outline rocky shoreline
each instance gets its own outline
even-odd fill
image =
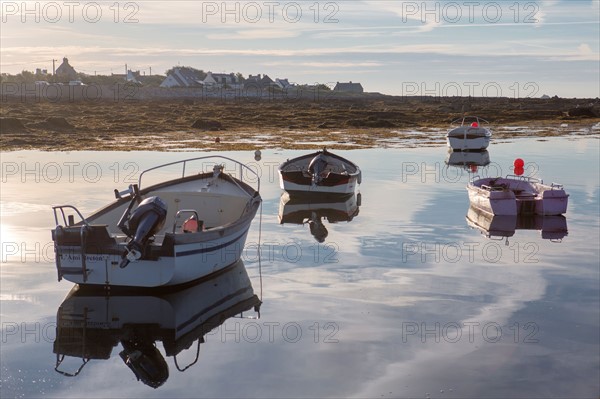
[[[465,114],[478,116],[488,120],[496,138],[540,137],[573,135],[596,136],[600,135],[600,101],[596,99],[431,98],[379,97],[366,96],[345,99],[311,100],[210,100],[114,101],[61,103],[24,101],[3,99],[0,111],[0,151],[31,149],[50,151],[95,150],[208,150],[246,150],[270,148],[309,149],[324,147],[345,149],[390,147],[410,147],[441,144],[445,142],[445,133],[451,122]]]

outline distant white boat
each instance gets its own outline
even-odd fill
[[[347,195],[353,193],[358,185],[361,183],[361,171],[357,165],[346,159],[324,149],[324,150],[287,160],[279,166],[280,185],[283,190],[296,195],[301,194],[330,194]]]
[[[141,289],[109,291],[88,286],[75,286],[60,305],[56,318],[56,337],[53,347],[56,358],[56,371],[66,376],[73,377],[78,375],[90,360],[109,360],[115,348],[122,347],[118,354],[137,379],[154,388],[161,387],[169,376],[169,368],[163,354],[158,350],[156,342],[161,341],[166,357],[172,357],[176,368],[180,371],[184,371],[199,360],[200,344],[204,344],[204,336],[230,318],[251,310],[260,311],[261,301],[255,293],[242,260],[194,284],[181,289],[162,293]],[[197,341],[196,355],[186,354],[185,358],[192,359],[190,364],[183,366],[178,363],[177,355],[192,346]],[[78,369],[67,370],[68,366],[73,367],[74,361],[63,362],[69,358],[81,358]]]
[[[559,241],[568,235],[567,222],[566,218],[561,215],[548,216],[536,215],[492,215],[471,206],[468,211],[466,218],[468,226],[478,230],[487,237],[493,239],[507,239],[515,234],[517,230],[536,230],[540,231],[542,239],[547,239],[553,241]]]
[[[543,181],[534,178],[510,175],[505,178],[500,177],[492,178],[482,178],[475,176],[467,186],[470,204],[474,207],[493,215],[521,215],[525,214],[548,215],[557,215],[564,214],[567,209],[569,195],[565,191],[562,185],[553,183],[549,185],[543,184]]]
[[[91,285],[142,287],[170,286],[187,283],[214,273],[239,260],[243,249],[250,225],[261,203],[260,180],[254,171],[241,163],[225,157],[211,156],[184,160],[154,167],[141,173],[138,184],[121,193],[115,191],[118,200],[85,218],[73,205],[53,206],[56,227],[52,232],[59,281],[63,278],[78,284]],[[241,181],[223,172],[224,166],[218,162],[224,161],[234,162],[242,170],[255,175],[258,190]],[[181,173],[176,177],[148,187],[142,187],[142,179],[148,172],[158,170],[172,172],[173,168],[180,168]],[[195,174],[185,175],[193,170],[193,160],[214,165],[212,173],[201,170]],[[78,214],[81,220],[75,224],[72,215],[64,214],[70,210]]]
[[[452,128],[447,134],[447,142],[449,147],[456,151],[476,151],[486,149],[489,145],[492,134],[490,130],[486,127],[482,126],[482,124],[490,124],[486,120],[475,116],[471,117],[467,116],[452,122],[453,124],[460,123],[460,126]]]

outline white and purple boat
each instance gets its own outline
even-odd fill
[[[359,167],[352,162],[342,157],[325,150],[287,160],[279,166],[280,185],[282,189],[292,194],[296,195],[317,193],[321,194],[342,195],[346,196],[354,193],[356,188],[361,182],[361,171]]]
[[[232,159],[219,156],[209,156],[184,160],[157,166],[141,173],[137,184],[122,192],[115,191],[116,201],[85,218],[74,205],[62,205],[53,207],[56,225],[51,235],[54,242],[58,280],[64,279],[83,285],[146,287],[174,286],[191,282],[212,274],[238,261],[241,255],[251,223],[261,204],[260,179],[252,169]],[[220,162],[230,162],[240,169],[240,176],[250,172],[257,185],[256,189],[223,171],[225,166]],[[158,171],[161,177],[160,183],[147,187],[143,186],[143,179],[149,171]],[[194,174],[195,165],[193,161],[201,161],[202,169]],[[76,223],[70,211],[76,213],[81,220]],[[205,166],[212,166],[212,171],[205,172]],[[173,169],[177,169],[177,177],[171,176]]]
[[[493,215],[527,215],[560,215],[566,213],[569,195],[565,191],[562,185],[554,183],[550,185],[544,184],[542,180],[523,176],[510,175],[505,178],[500,177],[490,178],[481,178],[477,175],[467,184],[467,189],[471,206]]]

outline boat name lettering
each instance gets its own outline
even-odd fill
[[[86,261],[104,261],[108,259],[108,256],[104,255],[85,255]],[[77,261],[81,261],[81,255],[77,255],[71,254],[65,255],[63,254],[61,258],[62,260]]]

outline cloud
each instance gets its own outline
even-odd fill
[[[267,62],[262,65],[269,66],[300,66],[320,68],[344,68],[367,67],[373,67],[382,66],[386,64],[379,62],[366,61],[368,62],[339,62],[334,62]]]
[[[207,39],[216,40],[254,40],[261,39],[259,40],[272,39],[291,38],[299,36],[302,32],[285,29],[246,29],[224,33],[211,33],[207,35]]]
[[[590,46],[586,43],[582,43],[581,45],[577,47],[578,50],[581,55],[584,56],[592,55],[593,53],[593,52]]]

